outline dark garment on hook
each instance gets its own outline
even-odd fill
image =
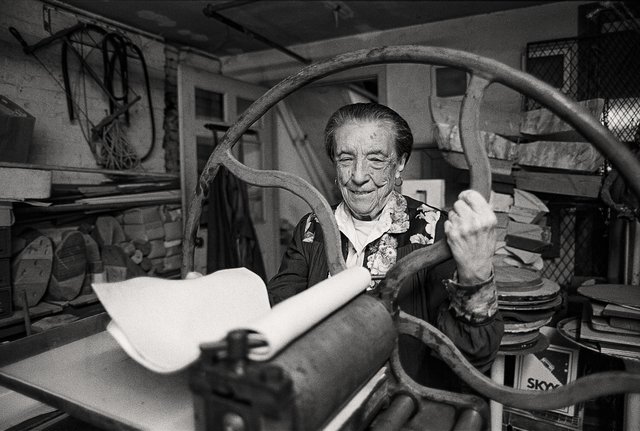
[[[266,274],[255,229],[250,216],[248,195],[246,185],[222,166],[209,186],[208,208],[207,215],[208,234],[207,257],[207,272],[211,273],[217,270],[240,267],[246,267],[264,279],[266,279]]]

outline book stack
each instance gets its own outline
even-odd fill
[[[640,359],[640,286],[613,284],[597,284],[586,286],[580,286],[577,292],[589,299],[587,309],[583,312],[578,332],[579,339],[595,345],[601,353],[636,359]]]
[[[545,340],[539,330],[544,326],[550,323],[555,312],[561,304],[560,288],[558,284],[540,276],[539,272],[531,269],[506,266],[498,266],[494,268],[496,285],[498,292],[498,305],[504,320],[505,331],[501,343],[500,351],[521,351],[532,348]]]

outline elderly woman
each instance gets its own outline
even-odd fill
[[[364,266],[374,275],[384,275],[397,261],[417,248],[428,246],[445,236],[454,258],[429,270],[421,270],[403,285],[397,301],[401,309],[432,324],[445,333],[479,370],[487,371],[496,354],[503,331],[502,321],[497,316],[497,295],[493,278],[492,261],[496,240],[495,230],[496,218],[487,201],[475,191],[468,190],[461,193],[447,216],[436,209],[398,193],[393,187],[401,183],[401,175],[412,150],[413,137],[407,122],[391,108],[373,103],[359,103],[342,107],[331,116],[325,130],[325,148],[336,169],[336,182],[344,199],[335,209],[336,222],[341,233],[342,249],[347,267]],[[314,214],[304,216],[296,228],[278,273],[268,284],[271,302],[276,303],[302,291],[329,276],[321,228]],[[430,355],[428,349],[412,337],[402,337],[400,341],[400,356],[406,371],[421,383],[453,390],[461,390],[448,368]]]

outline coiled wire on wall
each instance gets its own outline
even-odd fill
[[[63,78],[70,121],[75,119],[74,104],[79,111],[78,103],[74,102],[69,76],[68,57],[68,51],[73,48],[70,44],[78,42],[83,45],[83,36],[95,31],[103,37],[100,43],[93,42],[94,47],[100,47],[102,52],[103,70],[103,80],[97,83],[107,95],[109,100],[109,112],[114,118],[105,125],[97,129],[88,118],[88,109],[85,90],[85,108],[83,113],[93,133],[83,130],[84,135],[98,164],[108,169],[133,169],[148,159],[154,149],[156,136],[155,129],[155,122],[148,70],[142,50],[123,34],[107,31],[100,27],[92,24],[85,24],[67,35],[63,40],[61,55]],[[141,63],[146,92],[151,131],[149,148],[143,156],[138,156],[126,137],[125,125],[129,125],[129,110],[125,109],[122,115],[117,115],[120,104],[125,106],[129,103],[129,92],[135,93],[129,86],[129,76],[128,59],[129,55],[135,56]],[[120,95],[115,95],[114,84],[117,70],[120,83]],[[87,64],[83,62],[79,71],[83,74],[83,82],[85,71],[95,77]],[[73,36],[79,37],[80,41],[70,39]],[[96,139],[100,145],[93,144]]]

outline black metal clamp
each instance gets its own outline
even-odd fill
[[[266,342],[250,337],[249,331],[243,330],[230,331],[225,340],[220,342],[201,344],[201,358],[190,370],[189,383],[194,395],[194,406],[196,422],[196,430],[219,431],[243,431],[264,429],[263,420],[267,416],[277,420],[283,418],[283,413],[289,410],[292,403],[293,393],[292,381],[283,369],[274,364],[249,361],[247,356],[251,348],[265,346]]]

